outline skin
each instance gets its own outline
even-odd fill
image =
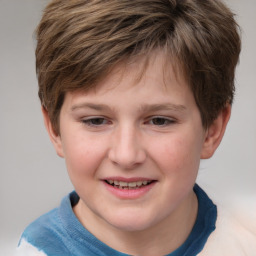
[[[166,66],[165,56],[160,52],[151,56],[148,66],[141,79],[137,79],[139,75],[141,60],[129,65],[116,67],[106,78],[101,81],[96,89],[87,93],[67,93],[60,114],[60,134],[54,133],[47,111],[43,109],[45,124],[51,139],[58,155],[65,159],[69,176],[80,198],[79,203],[73,208],[74,212],[82,224],[99,239],[113,248],[122,252],[135,255],[161,255],[169,253],[176,249],[185,241],[192,229],[197,215],[197,199],[193,191],[193,187],[198,173],[200,159],[211,157],[222,139],[230,114],[230,105],[222,110],[218,117],[208,129],[203,129],[199,110],[195,102],[193,95],[186,82],[179,74],[174,74],[171,63]],[[153,180],[153,184],[148,191],[134,198],[128,195],[124,198],[110,191],[105,181],[110,178],[117,179]]]

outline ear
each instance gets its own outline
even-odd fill
[[[57,154],[61,157],[64,157],[63,149],[62,144],[61,138],[59,134],[57,134],[54,130],[51,122],[49,116],[48,112],[42,105],[42,112],[44,120],[44,123],[49,136],[52,143],[55,149]]]
[[[231,112],[231,108],[230,104],[226,104],[228,105],[222,110],[221,111],[218,116],[209,127],[206,132],[206,135],[203,147],[201,154],[201,159],[207,159],[211,157],[214,153],[218,147],[224,135],[227,126],[228,120],[229,122]]]

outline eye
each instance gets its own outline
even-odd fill
[[[82,123],[89,126],[100,126],[108,124],[110,122],[106,119],[101,117],[96,117],[94,118],[84,119],[83,118]]]
[[[172,119],[167,118],[163,117],[154,117],[149,120],[149,124],[157,126],[166,126],[174,123],[175,121]]]

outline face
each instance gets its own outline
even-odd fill
[[[142,77],[138,79],[140,63],[114,69],[112,73],[99,84],[96,90],[85,93],[67,93],[60,115],[60,136],[56,136],[55,146],[59,155],[65,158],[69,175],[74,186],[81,199],[79,203],[84,215],[93,216],[93,220],[100,220],[106,225],[123,230],[145,230],[167,219],[190,200],[206,138],[206,132],[202,126],[201,118],[192,93],[184,79],[176,77],[170,64],[163,73],[163,68],[166,63],[162,54],[157,54],[150,62]]]

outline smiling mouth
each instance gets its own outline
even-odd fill
[[[139,189],[143,187],[145,187],[155,182],[154,180],[144,181],[140,181],[128,182],[113,180],[105,180],[106,183],[114,187],[119,189],[123,189],[130,190]]]

